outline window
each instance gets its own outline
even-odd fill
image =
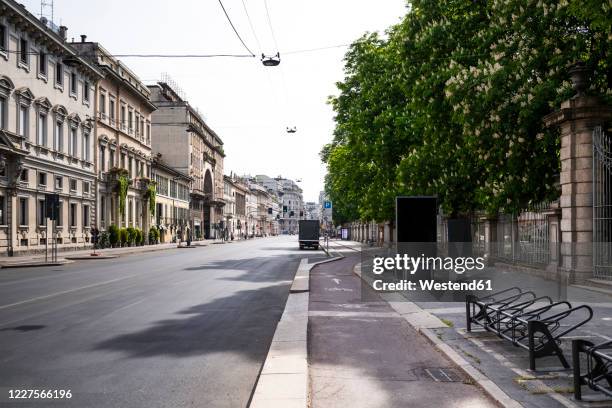
[[[139,116],[140,115],[136,114],[135,123],[135,134],[138,136],[140,132],[140,128],[139,123],[140,123]]]
[[[101,171],[105,171],[105,148],[104,146],[100,146],[99,156]]]
[[[77,180],[75,179],[70,179],[70,181],[69,183],[71,192],[75,192],[77,189]]]
[[[132,168],[133,160],[130,156],[129,158],[128,167],[129,177],[132,178]]]
[[[62,226],[63,224],[63,203],[61,200],[58,204],[58,206],[57,211],[58,211],[57,215],[56,226]]]
[[[6,129],[7,119],[7,99],[4,97],[0,96],[0,129]]]
[[[129,111],[128,116],[128,128],[129,132],[132,132],[133,128],[133,112],[131,111]]]
[[[121,122],[122,128],[124,128],[126,124],[126,110],[125,106],[121,106],[120,118]]]
[[[147,123],[146,128],[146,143],[149,145],[151,141],[150,138],[150,125],[151,124]]]
[[[100,197],[100,219],[102,224],[104,224],[106,217],[105,219],[106,211],[106,201],[105,197]]]
[[[111,149],[109,151],[109,168],[113,168],[115,165],[115,151]]]
[[[38,133],[38,141],[37,139],[38,144],[42,146],[46,146],[47,142],[47,118],[46,114],[42,113],[39,114]]]
[[[5,25],[0,25],[0,51],[3,52],[7,51],[7,30]]]
[[[59,190],[61,190],[63,186],[63,177],[61,176],[56,176],[55,179],[55,188]]]
[[[77,155],[77,128],[72,126],[70,134],[69,147],[69,154],[74,157],[78,156]]]
[[[29,110],[27,106],[21,105],[19,107],[19,135],[25,138],[29,137],[28,136],[28,116]]]
[[[23,169],[21,172],[19,180],[22,182],[27,183],[28,181],[28,171],[27,169]]]
[[[60,86],[63,86],[64,79],[63,70],[63,65],[59,60],[56,64],[55,69],[55,83]]]
[[[88,182],[83,182],[83,193],[85,194],[89,194],[90,192],[90,183]]]
[[[47,184],[47,174],[43,172],[39,172],[38,175],[38,182],[39,186],[46,186]]]
[[[6,205],[5,198],[4,196],[0,196],[0,225],[6,225],[5,212],[5,207]]]
[[[28,55],[28,41],[21,37],[20,42],[20,55],[19,60],[21,64],[27,65],[29,60]]]
[[[90,135],[88,132],[84,132],[83,135],[83,151],[82,158],[86,161],[90,161]]]
[[[71,94],[76,95],[77,93],[77,76],[75,72],[72,72],[70,78],[70,90]]]
[[[90,209],[89,205],[83,205],[83,227],[89,227],[90,225],[89,219],[90,213]]]
[[[45,226],[46,224],[46,215],[45,200],[43,199],[39,199],[37,205],[37,225],[41,226]]]
[[[83,84],[83,99],[85,102],[89,102],[90,98],[89,97],[90,88],[89,83],[88,81],[84,81]]]
[[[99,108],[100,116],[104,119],[106,115],[106,95],[104,94],[100,94],[99,99]]]
[[[63,122],[57,120],[56,125],[54,143],[54,149],[59,152],[63,151]]]
[[[69,209],[70,215],[69,213],[70,225],[72,227],[76,227],[77,223],[77,204],[75,203],[70,203]]]
[[[45,76],[46,78],[47,72],[47,57],[44,51],[42,49],[39,53],[38,59],[39,65],[38,63],[39,69],[39,74]]]
[[[115,100],[111,98],[109,100],[109,117],[112,123],[113,122],[114,124],[115,118]]]
[[[22,226],[27,226],[28,224],[27,209],[28,211],[28,199],[26,198],[19,198],[19,225]]]

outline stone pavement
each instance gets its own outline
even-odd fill
[[[309,368],[311,388],[311,408],[344,407],[495,407],[494,403],[426,339],[399,314],[373,292],[369,302],[363,302],[361,296],[361,281],[352,271],[353,266],[361,260],[358,254],[345,253],[346,257],[341,260],[316,266],[311,272],[310,280],[309,331]]]
[[[557,407],[612,407],[612,401],[601,394],[591,392],[587,387],[583,387],[583,401],[574,401],[573,396],[573,383],[571,370],[564,370],[556,357],[541,358],[537,360],[537,370],[530,372],[526,350],[519,348],[491,333],[476,329],[469,334],[466,330],[465,303],[456,298],[452,301],[440,301],[420,292],[401,292],[407,307],[417,308],[445,322],[445,327],[432,329],[436,337],[448,345],[470,363],[477,370],[491,380],[511,398],[526,407],[540,408]],[[567,359],[571,362],[571,339],[576,338],[584,338],[595,343],[612,340],[612,293],[580,286],[567,286],[546,280],[521,271],[505,269],[499,266],[487,269],[487,276],[493,276],[497,288],[519,286],[525,290],[533,290],[538,296],[547,295],[555,299],[568,299],[574,306],[586,304],[592,307],[594,313],[591,321],[565,337],[561,344]],[[332,252],[359,257],[360,244],[352,242],[334,242]],[[360,289],[362,296],[369,298],[371,290],[365,282],[370,278],[365,276]],[[392,299],[389,295],[383,294],[384,299]],[[569,325],[573,321],[567,321],[561,325]],[[399,293],[395,293],[393,299],[397,300]]]
[[[131,247],[98,249],[95,252],[102,255],[102,257],[91,257],[92,260],[131,254],[153,252],[170,249],[177,249],[178,243],[164,243],[162,244],[150,245]],[[4,256],[0,257],[0,267],[33,266],[39,266],[52,265],[53,263],[45,263],[45,254],[36,253],[11,257]],[[87,259],[93,251],[92,249],[81,249],[70,251],[58,251],[58,263],[65,263],[71,258]],[[213,242],[213,240],[192,241],[192,246],[206,246]],[[186,246],[186,242],[182,242],[182,246]],[[50,250],[49,252],[49,260],[51,259]]]

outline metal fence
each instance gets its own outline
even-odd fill
[[[501,214],[498,219],[497,230],[497,243],[496,248],[497,252],[496,256],[503,260],[537,266],[542,265],[547,265],[550,261],[549,225],[546,210],[550,207],[550,203],[546,202],[534,206],[527,211],[523,211],[518,215]]]
[[[544,202],[534,206],[527,211],[523,211],[519,215],[505,214],[499,214],[496,220],[496,227],[497,235],[492,237],[492,243],[487,243],[486,221],[482,215],[475,215],[471,217],[471,229],[472,251],[475,256],[482,256],[487,253],[496,258],[508,262],[537,266],[543,266],[548,264],[551,258],[550,254],[549,227],[547,211],[550,207],[550,203]],[[438,242],[442,248],[446,246],[448,239],[446,218],[439,216],[438,221]]]
[[[601,127],[597,127],[593,133],[593,254],[593,274],[594,278],[599,279],[612,280],[612,143],[605,132]]]

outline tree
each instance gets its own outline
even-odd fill
[[[445,214],[452,216],[468,215],[476,209],[494,213],[500,210],[517,211],[539,201],[558,196],[559,148],[556,131],[543,128],[542,117],[555,109],[573,93],[566,75],[568,64],[582,59],[594,71],[592,91],[610,98],[610,20],[609,5],[592,0],[560,1],[523,1],[515,0],[476,2],[453,0],[414,0],[409,3],[409,10],[402,22],[388,30],[386,40],[374,34],[365,35],[354,43],[345,56],[345,81],[338,83],[339,95],[330,99],[335,113],[336,126],[332,142],[324,147],[320,156],[327,165],[326,190],[334,202],[337,220],[388,220],[393,218],[394,196],[400,194],[418,194],[437,195]]]

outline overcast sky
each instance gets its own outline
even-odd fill
[[[333,112],[326,102],[328,96],[336,93],[335,82],[343,78],[343,57],[346,47],[313,52],[290,53],[294,51],[350,43],[367,31],[382,31],[399,20],[406,11],[404,0],[267,0],[274,36],[269,28],[264,0],[244,0],[255,34],[251,30],[242,0],[223,0],[224,5],[237,30],[257,58],[165,59],[121,58],[146,84],[156,81],[164,71],[168,73],[186,93],[188,100],[202,112],[208,123],[224,141],[226,156],[224,167],[225,173],[278,175],[301,180],[305,201],[316,201],[322,188],[325,169],[318,156],[321,147],[332,138]],[[68,26],[68,38],[79,39],[81,34],[86,34],[88,41],[99,42],[113,54],[154,53],[177,54],[246,53],[227,21],[217,0],[164,1],[160,0],[54,0],[54,23]],[[281,52],[282,63],[277,67],[267,68],[260,63],[260,53],[273,54]],[[31,13],[40,15],[40,0],[21,0]],[[295,134],[286,134],[286,126],[298,128]]]

